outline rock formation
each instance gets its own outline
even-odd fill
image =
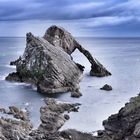
[[[79,64],[74,62],[71,57],[72,52],[76,49],[77,49],[85,55],[90,62],[91,64],[92,69],[90,73],[91,75],[96,76],[101,76],[99,77],[110,75],[112,74],[106,70],[96,59],[92,57],[92,55],[77,42],[72,36],[72,35],[63,29],[56,26],[53,26],[48,29],[43,38],[33,36],[31,33],[28,33],[26,38],[26,42],[27,42],[25,50],[23,56],[20,56],[19,59],[10,63],[12,65],[16,65],[16,71],[18,72],[14,72],[10,74],[6,77],[6,80],[13,81],[30,83],[36,85],[37,87],[38,92],[51,94],[53,93],[57,93],[66,92],[70,91],[72,97],[79,97],[82,95],[79,90],[79,83],[81,79],[84,68],[83,66]]]
[[[106,69],[97,59],[93,58],[93,57],[90,52],[81,46],[75,39],[71,34],[61,27],[55,26],[51,26],[46,32],[44,36],[44,38],[52,44],[57,47],[60,47],[66,52],[70,55],[76,50],[74,49],[77,49],[82,53],[84,54],[91,64],[91,68],[90,75],[93,76],[101,77],[111,75],[111,73],[107,70]]]
[[[57,102],[56,100],[48,98],[44,100],[46,104],[45,106],[40,108],[41,118],[40,116],[41,122],[41,123],[37,129],[32,129],[32,125],[30,121],[19,116],[18,120],[16,119],[0,118],[0,139],[5,140],[59,140],[140,140],[140,95],[138,96],[130,99],[130,102],[125,104],[125,107],[121,108],[119,112],[116,114],[110,116],[107,120],[103,121],[104,130],[99,130],[97,136],[93,136],[92,134],[85,133],[77,131],[78,130],[71,129],[60,131],[59,132],[60,129],[69,118],[68,112],[74,111],[77,112],[80,104],[73,104]],[[15,113],[20,114],[21,113],[20,109],[19,109],[15,107],[11,107],[9,108],[14,117],[15,117]],[[9,113],[5,109],[1,108],[0,111],[4,113]]]
[[[61,132],[61,135],[68,140],[81,140],[83,139],[81,138],[86,138],[82,140],[139,140],[140,140],[140,95],[136,97],[130,99],[130,102],[125,104],[125,107],[121,108],[119,112],[116,114],[110,116],[107,120],[103,121],[103,125],[105,129],[106,130],[99,130],[98,132],[98,136],[96,136],[96,137],[89,134],[82,133],[75,130],[65,130]]]
[[[67,120],[68,116],[69,116],[67,112],[70,112],[78,109],[79,104],[57,103],[54,99],[48,99],[50,98],[46,99],[45,100],[46,105],[45,106],[40,108],[41,118],[40,116],[41,122],[41,123],[38,128],[34,130],[32,125],[30,121],[19,117],[18,119],[15,119],[15,113],[20,115],[21,113],[20,109],[19,109],[16,107],[9,107],[10,110],[11,111],[7,111],[7,114],[9,114],[9,112],[14,116],[14,118],[0,118],[0,139],[3,140],[62,140],[62,138],[60,135],[59,129],[62,127]],[[0,110],[4,110],[6,109],[2,109]]]
[[[130,99],[130,102],[125,104],[125,107],[121,108],[118,114],[112,115],[106,120],[103,122],[103,126],[104,124],[106,134],[107,134],[115,140],[140,140],[140,124],[140,95],[136,97]]]
[[[13,62],[16,66],[17,73],[14,73],[8,75],[10,76],[6,77],[6,80],[14,80],[24,82],[31,83],[37,86],[37,90],[42,93],[47,93],[49,94],[54,93],[69,92],[67,91],[75,92],[79,93],[79,83],[81,79],[82,75],[82,71],[76,63],[72,60],[70,56],[59,47],[56,47],[43,38],[35,37],[30,33],[28,33],[27,36],[27,43],[25,51],[22,57],[15,61],[15,63]]]

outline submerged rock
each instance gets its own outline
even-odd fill
[[[22,80],[18,72],[12,72],[14,73],[10,73],[6,78],[7,81],[11,81],[22,82]]]
[[[101,88],[99,89],[103,90],[110,91],[112,90],[112,86],[111,86],[107,84],[106,84]]]
[[[55,46],[58,47],[62,48],[64,51],[70,55],[77,49],[82,53],[84,54],[87,59],[88,59],[91,64],[91,68],[90,75],[93,76],[101,77],[111,75],[111,74],[97,59],[93,58],[93,57],[90,52],[81,46],[70,33],[63,28],[61,27],[55,26],[51,26],[46,32],[44,36],[45,39]]]

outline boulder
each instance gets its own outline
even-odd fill
[[[106,84],[101,88],[99,89],[103,90],[110,91],[112,90],[112,86],[111,86],[107,84]]]

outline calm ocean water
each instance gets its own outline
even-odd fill
[[[78,38],[79,42],[93,54],[107,69],[111,71],[112,76],[102,78],[90,77],[89,75],[90,67],[89,63],[84,56],[77,51],[73,54],[74,60],[80,63],[86,67],[84,74],[83,79],[80,84],[81,86],[82,97],[78,99],[71,98],[69,93],[54,95],[53,97],[61,101],[72,102],[78,102],[82,104],[80,108],[79,113],[71,113],[70,115],[71,119],[64,125],[62,129],[70,128],[74,128],[82,131],[86,131],[90,132],[98,129],[102,129],[102,121],[112,114],[117,112],[129,99],[129,98],[138,94],[140,90],[140,38],[125,38],[121,39],[117,38],[112,39],[110,38]],[[19,57],[23,53],[26,43],[24,38],[0,38],[0,107],[7,107],[11,105],[15,105],[21,107],[27,107],[30,112],[30,116],[32,119],[34,126],[37,127],[39,123],[39,109],[43,104],[42,99],[48,96],[36,92],[35,88],[30,85],[25,84],[21,83],[11,83],[4,80],[6,75],[10,72],[16,71],[14,67],[9,66],[10,61],[15,59]],[[113,90],[109,92],[99,90],[102,86],[107,83],[112,85]]]

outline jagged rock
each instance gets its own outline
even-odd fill
[[[51,26],[46,32],[44,36],[44,38],[52,44],[57,47],[60,47],[66,52],[70,55],[76,50],[74,49],[78,49],[80,52],[84,54],[91,64],[91,68],[90,75],[93,76],[101,77],[111,75],[111,74],[97,59],[93,58],[93,57],[88,50],[87,50],[80,45],[71,34],[64,29],[64,28],[56,26]]]
[[[4,118],[0,118],[0,139],[3,140],[64,140],[60,135],[59,129],[60,129],[69,118],[69,116],[67,113],[71,111],[78,106],[80,105],[78,104],[73,104],[58,102],[55,100],[50,98],[46,98],[45,101],[46,105],[40,108],[41,118],[40,116],[41,122],[41,123],[37,129],[31,129],[33,128],[31,122],[26,120],[21,119],[23,118],[14,119]],[[18,114],[20,111],[20,109],[14,106],[9,107],[10,111],[8,112],[11,114]]]
[[[131,136],[131,140],[136,140],[138,137],[140,140],[139,136],[140,124],[139,126],[140,118],[140,96],[136,96],[138,97],[131,98],[129,103],[126,103],[125,107],[124,107],[121,109],[120,109],[119,113],[111,116],[105,121],[104,120],[103,124],[105,128],[105,131],[110,133],[114,139],[114,140],[119,139],[126,140],[126,138],[130,138]]]
[[[9,112],[7,112],[7,114],[11,114],[15,117],[14,118],[20,119],[26,121],[30,120],[29,119],[28,116],[28,112],[27,111],[23,111],[20,109],[14,106],[10,106],[9,108]]]
[[[21,59],[21,57],[18,57],[20,58],[14,61],[12,61],[11,60],[10,65],[17,65],[18,63]]]
[[[48,93],[48,94],[65,92],[72,91],[78,91],[79,93],[79,83],[81,79],[82,75],[82,70],[79,69],[79,68],[67,53],[63,51],[60,47],[56,47],[51,44],[43,38],[35,37],[30,33],[28,33],[27,36],[27,44],[23,56],[18,59],[15,64],[16,64],[16,68],[17,72],[15,73],[9,74],[9,76],[5,79],[10,81],[12,80],[24,82],[31,83],[37,86],[37,90],[42,93]]]
[[[41,115],[41,123],[37,130],[31,132],[33,133],[29,134],[32,135],[34,139],[39,139],[56,140],[60,140],[61,138],[59,134],[59,130],[69,118],[67,113],[66,115],[66,111],[67,112],[73,111],[73,108],[75,108],[80,105],[78,104],[73,104],[58,102],[56,102],[56,100],[49,98],[47,98],[44,100],[47,106],[41,107],[40,111]]]
[[[29,122],[23,121],[19,120],[21,121],[10,119],[8,119],[0,118],[0,139],[3,140],[33,140],[29,135],[29,134],[32,129],[32,124]]]
[[[58,103],[53,99],[49,99],[49,98],[45,100],[46,104],[46,106],[45,107],[41,107],[40,111],[41,113],[41,118],[42,124],[40,125],[40,129],[43,129],[43,131],[45,127],[45,131],[53,132],[53,133],[58,131],[58,129],[62,127],[67,119],[65,117],[63,114],[66,110],[67,111],[69,112],[71,109],[71,112],[74,107],[75,109],[78,104],[72,104],[62,103]]]
[[[140,95],[138,96],[130,99],[130,102],[125,104],[125,107],[121,108],[119,112],[116,114],[112,115],[106,120],[103,123],[105,130],[100,131],[99,129],[98,134],[98,136],[94,136],[91,134],[80,132],[76,130],[70,129],[59,132],[59,130],[69,118],[66,113],[67,112],[74,111],[77,107],[80,104],[70,104],[66,103],[58,102],[56,100],[48,98],[44,100],[46,104],[43,108],[42,106],[40,110],[41,116],[41,123],[39,127],[35,130],[32,130],[32,126],[30,122],[29,121],[17,120],[0,118],[0,139],[5,140],[20,140],[18,139],[27,140],[41,140],[39,139],[46,140],[44,139],[51,140],[140,140]],[[18,112],[19,109],[14,108],[11,112]]]
[[[6,78],[7,81],[11,81],[22,82],[22,80],[19,74],[17,73],[19,72],[12,72],[14,73],[10,73]]]
[[[41,123],[39,127],[35,130],[32,129],[32,125],[29,121],[8,119],[0,118],[0,139],[5,140],[47,140],[99,140],[140,140],[140,95],[138,96],[130,99],[130,102],[125,104],[125,107],[121,108],[119,112],[116,114],[112,115],[106,120],[103,123],[105,130],[99,131],[98,132],[98,136],[94,136],[91,134],[80,132],[76,130],[70,129],[59,132],[59,129],[63,126],[67,119],[66,114],[67,116],[66,112],[74,111],[77,107],[80,104],[73,104],[58,102],[56,100],[48,98],[46,99],[45,100],[46,105],[40,109],[41,117]],[[19,109],[15,108],[12,107],[12,111],[13,113],[18,112]]]
[[[99,89],[108,91],[112,90],[112,86],[111,86],[107,84],[106,84],[101,88]]]

